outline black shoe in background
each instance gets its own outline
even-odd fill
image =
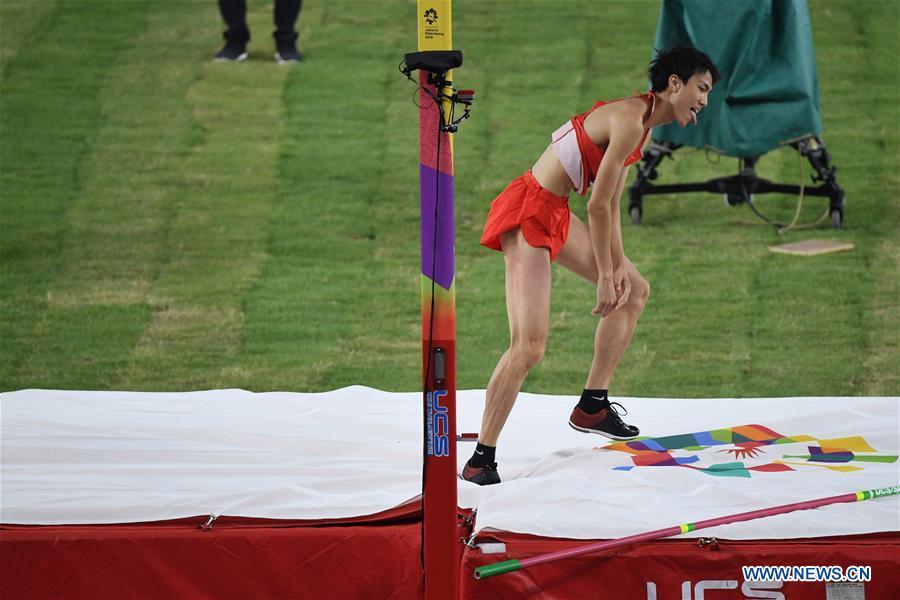
[[[294,44],[280,46],[278,50],[275,54],[275,58],[278,63],[282,65],[296,63],[303,61],[303,57]]]
[[[216,62],[238,62],[243,61],[247,58],[246,45],[240,45],[234,42],[227,42],[219,52],[215,55],[214,60]]]

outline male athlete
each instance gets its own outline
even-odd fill
[[[627,347],[649,295],[649,285],[623,252],[620,217],[620,200],[629,166],[642,158],[642,149],[653,127],[677,121],[681,127],[695,123],[719,74],[709,56],[693,47],[681,45],[659,52],[648,68],[652,91],[609,102],[598,101],[591,110],[573,118],[552,134],[551,143],[529,171],[512,182],[492,203],[480,244],[502,252],[505,260],[507,309],[510,328],[510,345],[497,364],[488,384],[485,409],[477,448],[461,474],[464,479],[482,485],[500,483],[495,456],[497,440],[528,372],[541,360],[548,337],[552,264],[553,260],[597,286],[597,302],[591,313],[601,317],[595,337],[594,357],[581,398],[570,417],[569,425],[579,431],[602,435],[615,440],[628,440],[638,436],[639,429],[622,421],[616,405],[608,401],[608,389],[614,370]],[[587,225],[569,211],[568,196],[573,190],[585,196],[590,188]]]

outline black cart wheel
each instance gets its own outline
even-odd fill
[[[637,225],[641,224],[642,215],[642,211],[641,207],[637,206],[632,206],[629,211],[630,215],[630,220],[632,224]]]
[[[834,229],[843,229],[843,217],[841,209],[833,209],[830,213],[831,218],[831,222]]]

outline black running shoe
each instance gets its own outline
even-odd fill
[[[501,482],[497,469],[497,463],[491,463],[482,467],[472,467],[467,460],[462,473],[462,478],[478,485],[489,485],[496,484]]]
[[[572,428],[582,432],[598,434],[619,441],[625,441],[633,439],[639,435],[639,428],[623,422],[615,406],[625,409],[621,404],[615,402],[611,403],[606,402],[606,406],[596,413],[587,413],[577,406],[573,410],[568,423]],[[623,414],[627,414],[626,410]]]
[[[274,55],[277,63],[283,65],[301,62],[303,60],[303,56],[299,52],[294,44],[280,46],[278,50]]]
[[[237,44],[233,42],[227,42],[219,52],[215,55],[214,60],[216,62],[237,62],[244,61],[247,57],[246,46]]]

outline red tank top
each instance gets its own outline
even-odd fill
[[[605,153],[604,149],[594,144],[586,132],[584,126],[585,118],[594,110],[603,105],[623,100],[625,98],[608,102],[597,101],[590,110],[572,118],[572,122],[576,133],[578,144],[582,157],[583,165],[587,166],[584,175],[588,177],[587,185],[592,185],[595,178],[601,162]],[[649,130],[645,130],[640,142],[623,163],[626,167],[640,160],[643,156],[642,150]],[[639,96],[651,104],[651,117],[655,106],[655,97],[651,91]],[[584,184],[583,188],[588,187]]]

